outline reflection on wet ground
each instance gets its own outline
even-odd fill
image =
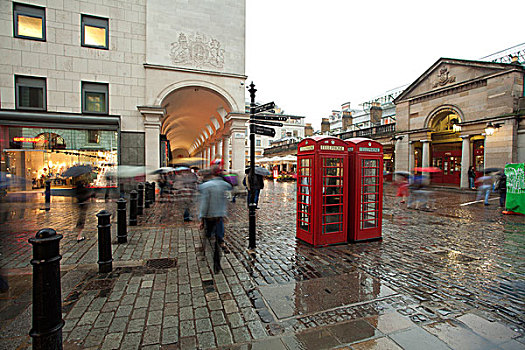
[[[503,216],[495,204],[486,207],[481,204],[459,205],[474,200],[475,193],[434,191],[437,211],[408,210],[394,195],[394,190],[389,184],[385,187],[382,241],[314,248],[295,239],[295,183],[267,183],[261,194],[260,208],[257,212],[257,247],[255,255],[248,253],[248,218],[245,197],[237,198],[237,203],[231,204],[226,229],[227,250],[241,262],[255,284],[247,296],[271,335],[283,335],[282,343],[291,348],[322,348],[373,338],[352,348],[397,348],[393,341],[407,349],[416,338],[429,348],[464,347],[456,338],[470,339],[468,343],[485,347],[484,339],[491,339],[493,345],[513,341],[517,333],[493,332],[500,324],[491,321],[500,321],[523,335],[525,288],[524,269],[525,217]],[[43,210],[43,198],[35,198],[30,204],[17,201],[0,206],[2,267],[7,269],[28,268],[31,254],[27,239],[42,227],[52,227],[65,236],[61,243],[63,262],[84,263],[96,259],[92,251],[96,240],[96,212],[106,208],[115,213],[116,203],[97,200],[91,204],[86,225],[87,243],[77,244],[74,240],[75,235],[76,209],[70,198],[53,198],[50,212]],[[139,227],[153,228],[157,236],[150,248],[158,253],[170,243],[163,241],[166,229],[177,227],[181,233],[196,229],[197,222],[183,223],[180,200],[158,202],[139,219]],[[144,241],[133,241],[127,247],[141,245]],[[135,253],[125,253],[132,261]],[[291,331],[303,333],[289,337]],[[169,246],[170,252],[181,247]],[[451,339],[446,333],[455,333]]]

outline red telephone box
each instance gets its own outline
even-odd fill
[[[349,184],[350,189],[349,193],[348,238],[349,241],[359,241],[381,239],[382,225],[383,193],[383,148],[380,143],[370,139],[362,138],[352,138],[347,140],[349,159]]]
[[[315,246],[320,246],[347,242],[348,184],[348,154],[346,142],[338,138],[326,136],[315,136],[303,140],[298,144],[297,163],[297,214],[296,237]]]

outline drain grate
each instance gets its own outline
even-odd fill
[[[96,290],[111,289],[116,281],[113,279],[102,279],[100,280],[93,280],[87,283],[86,287],[83,289],[88,290]]]
[[[145,266],[150,268],[157,269],[166,269],[175,267],[177,262],[177,259],[171,258],[162,258],[160,259],[153,259],[147,260]]]

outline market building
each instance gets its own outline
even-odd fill
[[[443,171],[432,176],[433,183],[457,186],[468,188],[468,168],[473,165],[480,174],[484,168],[502,168],[508,163],[524,162],[525,158],[525,125],[524,68],[518,61],[517,55],[511,63],[504,63],[442,58],[438,60],[396,98],[395,165],[396,170],[407,171],[419,166],[426,167],[430,166],[439,168]]]
[[[117,165],[144,165],[151,170],[167,164],[170,157],[201,156],[203,165],[220,153],[232,169],[245,169],[245,133],[247,117],[244,111],[245,89],[245,0],[227,0],[220,3],[156,0],[60,1],[16,1],[3,1],[0,7],[0,52],[3,60],[0,75],[0,171],[31,180],[51,178],[73,164],[91,164],[97,169],[98,177],[103,178],[104,172]]]

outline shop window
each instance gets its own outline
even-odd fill
[[[108,84],[98,83],[92,83],[82,82],[82,113],[104,114],[108,114]]]
[[[16,109],[42,110],[46,110],[46,78],[41,78],[29,77],[15,76],[15,89]]]
[[[97,130],[88,130],[88,143],[93,143],[98,144],[100,140],[99,133],[99,131]]]
[[[94,16],[82,15],[81,20],[81,45],[87,47],[106,49],[110,48],[109,47],[109,37],[108,33],[109,25],[107,18],[95,17]]]
[[[14,35],[15,37],[20,38],[44,41],[46,40],[45,21],[45,8],[25,4],[13,3],[13,13]]]

